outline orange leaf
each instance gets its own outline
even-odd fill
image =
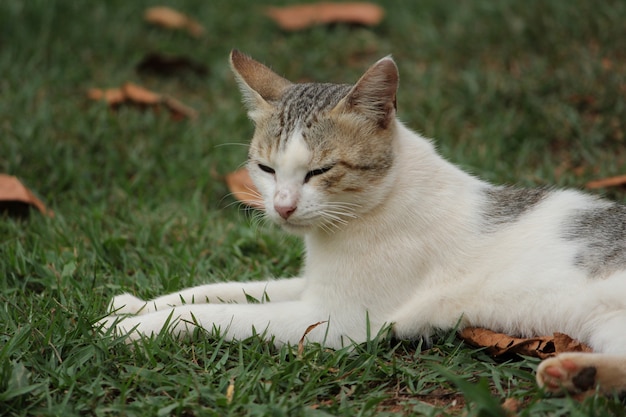
[[[165,95],[162,99],[163,104],[169,109],[175,119],[187,118],[191,119],[195,119],[198,114],[196,110],[186,105],[174,98]]]
[[[161,97],[160,95],[133,83],[127,82],[121,88],[126,98],[127,99],[138,104],[151,105],[158,105],[161,101]]]
[[[529,338],[518,338],[495,332],[482,328],[478,328],[468,327],[459,332],[459,337],[469,344],[478,347],[485,347],[487,352],[494,356],[498,356],[515,354],[538,357],[542,359],[564,352],[591,352],[591,348],[573,339],[567,335],[560,333],[556,333],[552,336],[545,336]]]
[[[349,23],[367,25],[372,26],[378,24],[382,19],[384,15],[384,11],[380,6],[370,3],[364,2],[342,3],[330,3],[322,2],[320,3],[280,7],[271,7],[266,9],[266,14],[276,22],[282,29],[292,31],[304,29],[315,25],[335,23]]]
[[[623,186],[626,185],[626,175],[617,175],[619,176],[610,177],[598,180],[588,182],[585,186],[588,189],[606,188],[607,187]]]
[[[53,218],[54,213],[46,208],[44,204],[28,189],[19,181],[16,177],[4,174],[0,174],[0,212],[6,212],[10,215],[18,217],[24,217],[28,215],[28,210],[29,206],[33,206],[43,214]]]
[[[264,208],[263,202],[246,168],[242,168],[238,170],[226,175],[225,180],[229,189],[236,199],[254,208],[260,209]]]
[[[197,117],[197,112],[174,98],[156,93],[133,83],[127,82],[119,88],[113,88],[104,90],[95,88],[89,89],[87,93],[88,98],[92,100],[103,100],[111,107],[115,107],[126,103],[136,105],[143,108],[149,106],[156,109],[159,106],[165,106],[170,112],[174,119],[188,118],[193,119]]]
[[[168,7],[160,6],[149,8],[145,11],[144,18],[147,22],[169,29],[183,29],[193,36],[198,37],[202,36],[204,32],[204,27],[195,20],[184,14]]]
[[[125,95],[122,89],[116,88],[101,90],[103,89],[93,88],[88,90],[87,95],[92,100],[103,100],[111,106],[114,106],[123,103],[126,99]]]

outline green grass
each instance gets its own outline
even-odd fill
[[[593,396],[581,402],[546,397],[534,387],[532,372],[538,361],[530,359],[501,363],[445,334],[426,352],[408,343],[393,343],[382,335],[353,354],[308,346],[300,358],[294,348],[276,349],[256,338],[232,344],[199,333],[183,344],[166,335],[128,347],[122,340],[98,337],[92,329],[112,296],[125,290],[146,298],[200,283],[295,275],[301,258],[301,243],[271,227],[257,228],[244,210],[237,209],[219,177],[243,164],[251,129],[227,63],[228,50],[236,46],[292,79],[352,82],[375,60],[391,52],[400,66],[399,116],[412,128],[434,138],[445,156],[481,177],[500,183],[581,187],[589,180],[626,173],[626,2],[614,1],[396,1],[387,3],[385,22],[373,29],[339,26],[285,34],[262,15],[262,6],[241,0],[173,1],[168,3],[195,16],[208,30],[201,40],[147,26],[140,19],[148,1],[1,0],[0,5],[0,172],[17,175],[56,212],[53,220],[34,213],[25,221],[0,216],[0,409],[5,416],[39,415],[314,416],[454,415],[499,416],[504,398],[518,398],[523,405],[518,415],[625,415],[623,404],[618,399]],[[84,97],[88,87],[116,87],[127,80],[173,95],[199,111],[198,120],[174,122],[165,114],[124,107],[115,112]],[[208,76],[184,74],[168,78],[136,74],[134,67],[146,53],[155,52],[186,55],[208,66]],[[601,190],[614,199],[626,200],[625,189]]]

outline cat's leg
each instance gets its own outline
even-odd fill
[[[626,392],[626,354],[580,353],[562,353],[552,358],[548,358],[540,363],[536,376],[538,385],[551,393],[562,394],[566,392],[573,393],[580,393],[598,388],[605,393],[619,393]]]
[[[304,301],[286,301],[263,304],[187,304],[142,315],[128,316],[109,316],[97,324],[102,331],[112,328],[115,334],[128,334],[131,341],[144,336],[150,336],[166,331],[180,337],[185,337],[199,327],[212,334],[218,333],[220,337],[230,340],[234,339],[239,340],[247,338],[255,334],[264,334],[267,339],[273,338],[277,345],[286,343],[297,344],[309,326],[323,321],[307,335],[308,341],[318,342],[330,347],[341,347],[344,343],[348,344],[352,341],[363,342],[367,336],[367,317],[355,317],[355,312],[336,312],[332,317],[328,310],[316,304]]]
[[[260,301],[286,301],[298,299],[304,289],[305,283],[304,278],[290,278],[265,281],[215,283],[189,288],[150,300],[143,300],[127,293],[114,297],[109,307],[109,311],[114,314],[146,314],[186,304],[217,303],[245,303],[250,298]]]
[[[461,289],[441,287],[421,291],[395,312],[389,321],[393,324],[393,330],[394,336],[400,339],[412,339],[423,338],[428,340],[436,329],[445,330],[451,330],[457,325],[461,328],[468,325],[466,313],[468,306],[466,302],[467,298]]]

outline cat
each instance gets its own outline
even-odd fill
[[[306,254],[301,276],[256,282],[228,282],[200,286],[146,301],[129,294],[118,295],[110,304],[110,313],[99,325],[133,339],[166,330],[182,337],[199,327],[228,339],[243,339],[259,333],[279,344],[297,344],[310,324],[323,323],[306,334],[306,340],[335,348],[363,342],[371,335],[390,326],[395,337],[405,339],[428,338],[436,331],[475,326],[524,337],[563,332],[591,346],[596,353],[568,353],[546,360],[538,366],[537,382],[550,392],[581,391],[596,388],[608,391],[626,389],[626,206],[571,190],[525,189],[489,184],[461,170],[438,154],[431,141],[408,129],[396,118],[396,96],[399,80],[398,67],[389,55],[372,65],[355,84],[291,83],[261,63],[234,49],[230,56],[230,64],[255,127],[247,167],[263,202],[266,216],[287,231],[304,237]],[[249,297],[265,302],[248,303]]]

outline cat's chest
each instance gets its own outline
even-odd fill
[[[425,271],[429,268],[424,263],[424,258],[414,255],[424,250],[424,244],[407,233],[383,234],[373,226],[367,235],[357,232],[325,239],[306,238],[306,258],[304,274],[310,281],[337,288],[344,287],[348,288],[353,292],[376,292],[375,288],[385,286],[400,291],[410,285],[414,287],[416,283],[414,279],[417,271]]]

